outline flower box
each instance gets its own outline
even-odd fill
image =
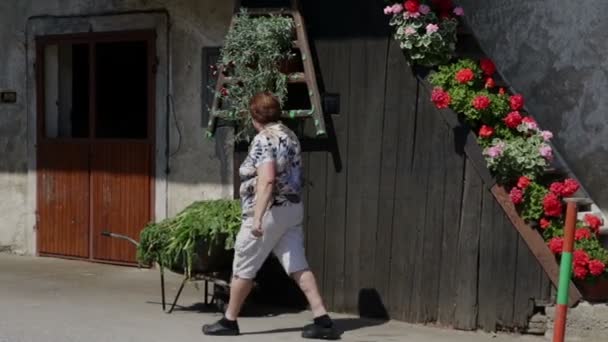
[[[603,277],[592,281],[583,281],[575,280],[575,284],[583,296],[584,299],[590,302],[608,302],[608,277]]]

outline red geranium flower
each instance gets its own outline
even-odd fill
[[[499,89],[499,95],[505,95],[506,92],[504,88],[502,87],[500,88]]]
[[[433,88],[431,99],[438,109],[448,108],[451,102],[451,98],[449,94],[449,93],[440,88],[435,88],[434,90]]]
[[[522,118],[521,114],[517,111],[514,111],[510,113],[502,120],[505,122],[506,126],[513,129],[518,127],[522,122]]]
[[[548,242],[548,246],[553,253],[555,254],[559,254],[563,252],[563,239],[560,237],[554,237]]]
[[[599,231],[599,229],[602,225],[603,223],[601,219],[595,215],[591,214],[586,214],[584,217],[584,222],[595,232]]]
[[[573,252],[573,261],[574,265],[579,266],[584,266],[586,267],[589,262],[589,256],[584,250],[578,249]]]
[[[517,205],[523,202],[523,194],[522,190],[516,187],[515,187],[511,189],[510,193],[510,197],[512,201],[515,205]]]
[[[220,90],[221,95],[225,97],[228,96],[228,89],[224,87],[223,86]]]
[[[562,196],[567,197],[571,196],[578,191],[578,190],[580,186],[578,182],[576,180],[568,178],[563,183],[563,188],[561,194]]]
[[[598,260],[591,260],[588,265],[590,272],[593,276],[599,276],[603,274],[605,270],[605,264],[602,262]]]
[[[558,182],[555,182],[551,184],[549,190],[556,195],[561,196],[564,190],[564,186],[562,183]]]
[[[491,103],[491,101],[487,96],[483,95],[478,95],[480,96],[475,97],[472,102],[473,107],[478,110],[483,110],[489,107]]]
[[[529,186],[531,182],[529,178],[525,176],[522,176],[518,179],[517,186],[518,187],[522,189],[526,189]]]
[[[404,6],[409,13],[417,13],[419,10],[420,5],[419,1],[415,0],[407,0],[406,2],[405,0]]]
[[[491,127],[483,124],[479,131],[479,136],[483,138],[487,138],[491,137],[494,133],[494,129]]]
[[[582,280],[586,278],[588,274],[588,270],[586,267],[582,266],[575,266],[573,272],[575,278],[578,279]]]
[[[495,87],[495,82],[493,78],[492,77],[488,77],[486,80],[485,87],[487,89],[491,89]]]
[[[510,105],[512,110],[517,111],[523,108],[524,104],[524,99],[522,95],[518,94],[510,97]]]
[[[561,216],[562,212],[562,205],[560,200],[558,196],[553,193],[549,193],[544,197],[543,201],[543,205],[544,211],[546,216],[553,217],[557,217]]]
[[[489,77],[493,75],[496,71],[496,67],[494,63],[491,59],[487,58],[482,58],[480,61],[480,67],[485,75]]]
[[[462,84],[464,84],[468,83],[474,79],[475,75],[473,71],[469,68],[465,68],[458,71],[455,76],[456,81]]]
[[[590,239],[592,235],[591,234],[589,230],[585,228],[580,228],[576,230],[575,235],[575,240],[578,241],[582,240],[583,239]]]
[[[541,218],[540,223],[540,227],[544,230],[550,227],[551,223],[550,221],[545,218]]]

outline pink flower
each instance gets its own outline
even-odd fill
[[[500,142],[488,148],[484,151],[484,154],[491,158],[496,158],[502,156],[504,149],[505,145],[504,142]]]
[[[409,26],[407,27],[406,28],[404,32],[406,36],[409,36],[415,34],[417,31],[413,28]]]
[[[536,122],[533,118],[529,117],[524,117],[523,119],[522,117],[522,122],[528,130],[537,130],[538,128],[538,126]]]
[[[435,24],[428,24],[426,27],[427,34],[431,34],[437,32],[439,30],[439,26]]]
[[[456,7],[455,9],[454,7],[453,13],[457,16],[463,16],[464,14],[464,9],[461,7]]]
[[[405,19],[413,18],[417,18],[421,16],[420,12],[414,12],[416,13],[408,12],[407,11],[403,14]]]
[[[426,15],[430,13],[430,7],[426,5],[422,4],[424,5],[420,5],[419,10],[420,13],[424,15]]]
[[[398,14],[402,12],[404,8],[403,9],[403,5],[399,4],[393,4],[395,5],[385,7],[384,10],[384,14],[388,15],[393,14]]]
[[[541,131],[540,134],[542,137],[544,141],[548,141],[553,138],[553,133],[547,130],[543,130],[545,131]]]
[[[553,153],[552,148],[548,145],[543,143],[539,148],[539,154],[543,157],[548,160],[552,160],[553,158]]]

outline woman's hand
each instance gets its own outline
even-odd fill
[[[254,224],[251,231],[252,235],[258,238],[262,237],[263,233],[262,222],[260,221],[256,223],[254,223]]]

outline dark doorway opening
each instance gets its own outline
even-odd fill
[[[146,42],[139,42],[120,42],[100,43],[96,45],[96,109],[97,114],[96,121],[96,130],[95,137],[100,138],[120,138],[143,139],[147,138],[147,96],[147,46]]]

